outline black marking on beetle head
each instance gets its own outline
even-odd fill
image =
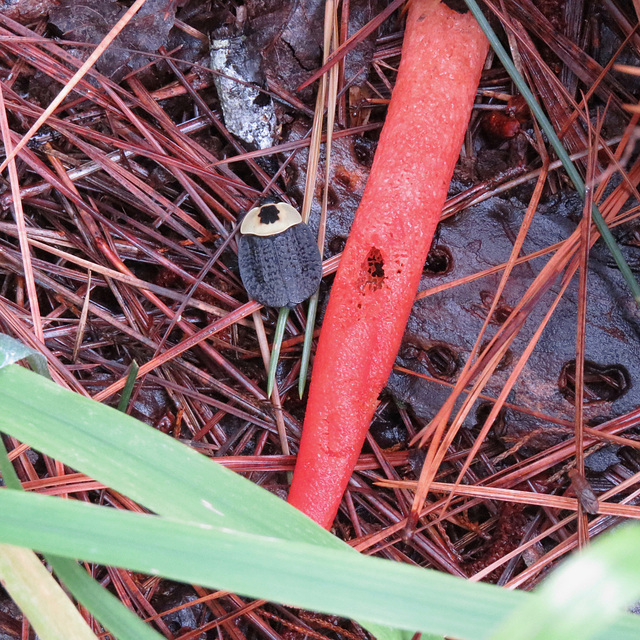
[[[280,210],[277,205],[271,204],[267,204],[260,207],[258,214],[261,224],[272,224],[276,222],[280,219]]]

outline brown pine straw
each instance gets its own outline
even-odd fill
[[[503,488],[508,488],[527,481],[552,468],[575,454],[576,445],[575,440],[571,438],[547,449],[502,471],[495,473],[482,481],[484,486]],[[393,544],[392,535],[404,532],[408,518],[402,518],[392,525],[356,540],[351,541],[352,546],[362,552],[389,538],[388,544]],[[599,425],[598,429],[611,434],[619,433],[640,425],[640,408],[632,412]],[[440,510],[446,499],[441,499],[421,509],[420,516],[421,518]],[[617,494],[632,484],[628,484],[626,480],[599,497],[605,499]],[[468,509],[478,501],[472,501],[452,510],[447,516]],[[591,446],[595,441],[592,437],[585,437],[584,446]],[[433,526],[432,521],[416,530],[421,531]],[[633,478],[637,479],[635,474]]]
[[[321,67],[308,78],[297,90],[300,91],[314,82],[327,72],[332,66],[336,64],[346,56],[348,52],[354,48],[359,42],[363,40],[376,29],[395,11],[404,4],[405,0],[394,0],[373,19],[342,44],[332,54]]]
[[[510,502],[532,506],[537,505],[557,509],[573,511],[577,512],[580,507],[579,501],[575,498],[546,494],[539,494],[533,492],[476,485],[462,485],[454,483],[443,483],[434,481],[431,486],[431,492],[436,493],[444,493],[450,496],[456,495]],[[598,514],[617,516],[633,519],[640,519],[640,506],[632,506],[607,502],[600,497]],[[415,490],[419,484],[415,481],[393,480],[381,480],[374,483],[378,486],[393,488],[405,488]],[[627,486],[631,486],[640,480],[640,473],[633,475],[634,482]]]
[[[26,145],[33,136],[54,112],[64,99],[82,79],[121,31],[142,7],[146,0],[137,0],[123,15],[69,81],[58,94],[19,142],[10,152],[7,147],[7,157],[0,165],[1,173]]]
[[[547,567],[556,559],[577,548],[577,534],[572,534],[557,545],[554,549],[543,556],[537,561],[528,567],[520,574],[505,585],[509,588],[516,588],[522,585],[538,574]],[[613,524],[607,518],[601,517],[592,521],[589,525],[588,535],[597,535],[605,528]],[[633,493],[623,499],[621,506],[631,501],[637,501],[640,496],[640,489],[636,489]],[[640,478],[635,475],[620,484],[625,488],[637,483]],[[600,496],[606,498],[610,492]],[[614,488],[617,492],[618,487]]]
[[[555,532],[565,527],[573,522],[575,515],[571,515],[552,525],[543,532],[524,543],[469,578],[470,580],[479,581],[510,560],[518,556],[527,549],[533,546]],[[532,575],[547,566],[549,558],[545,559],[541,558],[535,563],[539,566],[529,574]],[[638,481],[638,477],[635,475],[623,482],[624,488],[630,488]],[[620,506],[635,499],[640,495],[640,491],[636,491],[631,494],[622,500]],[[605,519],[597,518],[591,522],[590,528],[595,532]],[[619,487],[616,487],[602,494],[601,499],[605,499],[614,495],[618,492]],[[575,548],[575,544],[565,545],[558,557]],[[568,537],[564,542],[570,541],[577,544],[577,535]],[[514,580],[508,586],[515,589],[518,586]]]
[[[465,378],[474,363],[481,344],[494,312],[498,305],[504,288],[516,262],[538,206],[547,177],[546,163],[542,169],[509,258],[494,296],[491,305],[475,343],[460,375],[460,379]],[[452,426],[446,438],[442,441],[446,421],[437,422],[434,418],[435,429],[433,433],[432,446],[429,447],[423,469],[429,470],[423,477],[421,473],[421,485],[416,494],[412,511],[412,516],[409,521],[409,528],[414,527],[419,507],[427,492],[429,484],[433,479],[438,468],[457,432],[457,428]],[[506,395],[500,397],[493,406],[490,414],[485,423],[492,423],[502,406],[500,399],[506,400]],[[481,389],[478,385],[478,392],[468,394],[465,402],[469,411],[479,394]],[[457,398],[455,389],[448,402],[451,402],[448,412],[452,410],[453,406],[452,398]],[[499,363],[505,352],[501,352],[496,356],[495,367]],[[486,379],[491,375],[493,369],[487,370]],[[434,443],[441,443],[441,447],[438,451]],[[520,372],[516,367],[514,371],[518,376]],[[485,438],[481,433],[477,441]],[[421,435],[417,434],[413,442]]]

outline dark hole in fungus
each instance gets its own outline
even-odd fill
[[[429,372],[433,377],[441,379],[449,379],[455,376],[458,371],[460,364],[456,351],[448,345],[444,343],[438,343],[425,347],[419,346],[411,342],[407,342],[402,345],[400,352],[400,357],[407,360],[418,360]]]
[[[422,273],[427,276],[438,276],[447,274],[453,269],[453,258],[449,249],[441,245],[432,247],[428,254]]]
[[[513,309],[510,305],[506,304],[501,296],[499,303],[496,307],[492,316],[490,323],[496,325],[502,325],[512,313]],[[482,301],[482,306],[488,311],[493,303],[494,293],[489,291],[484,290],[479,293]]]
[[[585,360],[584,367],[584,405],[615,401],[627,392],[631,385],[631,380],[628,370],[621,365],[601,365],[589,360]],[[562,367],[558,381],[559,390],[563,397],[571,403],[575,402],[576,364],[575,359],[565,363]]]
[[[493,315],[492,322],[501,325],[506,321],[511,314],[513,309],[507,305],[499,305],[495,310]]]
[[[483,427],[487,420],[491,411],[492,411],[494,404],[490,402],[483,402],[478,406],[475,414],[476,422],[475,426],[479,429]],[[504,434],[505,426],[505,420],[506,412],[503,406],[500,410],[493,423],[492,428],[494,431],[495,435],[500,436]]]
[[[340,199],[333,187],[329,186],[327,194],[327,204],[328,208],[333,209],[337,208],[340,204]]]
[[[364,274],[364,280],[361,286],[361,290],[369,289],[375,291],[380,289],[383,285],[385,276],[384,263],[384,259],[380,250],[373,246],[369,251],[363,265]]]
[[[370,256],[367,261],[368,263],[368,271],[371,278],[384,278],[384,264],[381,258],[376,256],[372,257]]]
[[[353,191],[359,181],[359,175],[353,172],[348,170],[343,166],[336,168],[334,176],[335,181],[340,184],[349,191]]]

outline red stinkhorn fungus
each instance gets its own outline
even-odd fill
[[[288,501],[326,528],[331,526],[360,451],[381,392],[390,374],[416,293],[422,271],[464,137],[489,43],[471,14],[460,14],[433,0],[412,0],[408,15],[400,67],[368,182],[351,230],[330,295],[315,358],[303,433]]]

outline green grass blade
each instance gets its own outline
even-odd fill
[[[130,487],[137,500],[154,510],[176,516],[170,519],[122,512],[77,502],[7,490],[0,491],[0,541],[28,545],[45,552],[101,562],[184,580],[343,615],[358,616],[410,630],[417,629],[464,638],[485,638],[529,595],[509,592],[486,585],[476,585],[435,572],[361,556],[278,499],[218,465],[126,415],[65,390],[25,369],[11,365],[0,372],[0,427],[48,453],[85,472],[112,479],[114,488]],[[625,617],[601,637],[625,640],[638,637],[640,620]],[[382,639],[394,637],[387,627],[367,626]],[[184,490],[173,491],[173,483],[184,484]],[[160,469],[157,479],[147,465]]]
[[[283,338],[290,309],[286,307],[280,308],[275,330],[272,349],[269,363],[269,367],[267,383],[267,397],[270,398],[274,387],[277,367]]]
[[[123,389],[121,397],[117,407],[119,411],[126,412],[135,384],[137,376],[139,370],[139,366],[135,360],[133,360],[130,365],[125,385]]]
[[[313,544],[345,549],[350,547],[272,494],[160,432],[121,412],[71,392],[17,365],[13,365],[0,370],[0,430],[28,443],[36,449],[104,483],[158,514],[294,540],[304,540]],[[397,631],[359,621],[380,640],[400,640]]]
[[[313,340],[313,336],[318,303],[318,292],[317,290],[309,300],[309,304],[305,332],[300,368],[298,389],[300,398],[302,398],[305,389],[308,369],[311,355],[311,351]]]
[[[483,640],[520,605],[538,599],[537,595],[510,591],[491,585],[470,582],[439,572],[353,553],[345,549],[332,549],[234,530],[229,528],[134,513],[48,496],[6,490],[0,492],[0,505],[3,515],[0,525],[0,541],[30,546],[38,550],[121,567],[215,588],[225,589],[250,597],[266,599],[334,614],[365,618],[409,630],[417,629],[472,640]],[[602,638],[626,640],[640,635],[640,619],[635,618],[632,624],[609,626]],[[635,635],[630,637],[624,630],[629,628]]]
[[[584,200],[586,193],[585,184],[569,155],[563,146],[554,129],[526,82],[515,66],[513,62],[475,0],[464,0],[490,42],[491,46],[521,93],[552,146],[579,194]],[[630,289],[636,302],[640,307],[640,287],[597,206],[594,204],[592,210],[593,220]]]
[[[121,412],[69,391],[17,365],[13,365],[0,370],[0,430],[28,443],[36,449],[106,484],[156,513],[293,539],[306,539],[322,544],[341,544],[336,538],[290,507],[280,499],[247,480],[160,432]]]
[[[493,636],[491,640],[566,640],[567,638],[585,640],[598,636],[602,638],[608,627],[617,616],[640,598],[640,528],[636,526],[623,526],[610,533],[602,536],[586,550],[574,556],[560,566],[542,585],[536,592],[539,597],[530,600]]]
[[[164,636],[155,631],[131,611],[116,597],[94,580],[74,559],[62,557],[46,553],[46,558],[55,573],[69,590],[79,603],[83,605],[112,635],[120,640],[164,640]]]

